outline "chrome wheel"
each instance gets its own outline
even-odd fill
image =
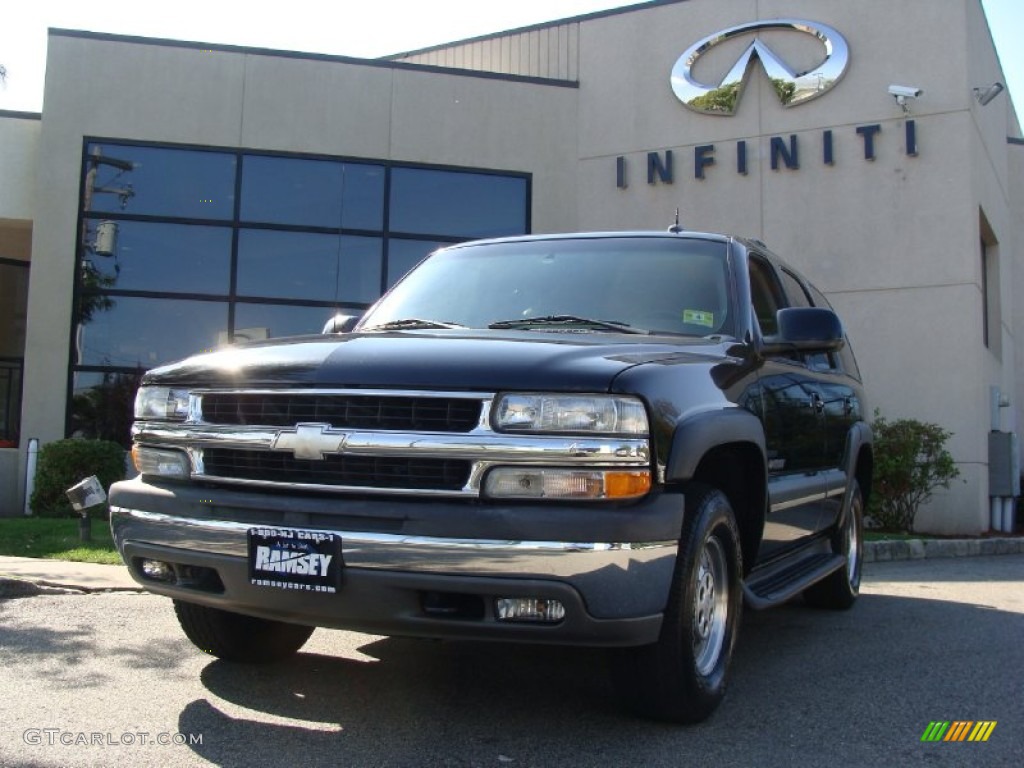
[[[845,610],[851,608],[858,597],[863,565],[863,500],[858,483],[854,480],[850,495],[850,501],[843,522],[836,527],[831,538],[831,548],[832,552],[845,558],[845,568],[836,570],[820,581],[810,586],[804,593],[805,598],[811,606],[836,610]]]
[[[741,585],[743,565],[739,533],[728,497],[717,488],[694,482],[685,487],[685,513],[680,533],[679,548],[659,638],[650,645],[618,649],[613,657],[613,678],[617,691],[631,709],[646,716],[674,722],[696,723],[708,718],[724,697],[728,683],[731,659],[743,607]]]
[[[696,577],[693,622],[693,651],[697,670],[700,675],[709,675],[718,662],[724,643],[728,615],[729,583],[726,557],[720,542],[712,535],[706,541],[700,556]]]
[[[845,525],[846,555],[847,562],[846,568],[848,583],[854,587],[859,586],[860,561],[861,549],[859,537],[859,532],[855,517],[852,511]]]

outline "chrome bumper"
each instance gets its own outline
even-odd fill
[[[538,541],[506,541],[475,539],[452,539],[392,534],[312,529],[342,535],[346,567],[386,569],[390,570],[517,577],[568,579],[610,569],[625,576],[632,570],[648,567],[667,556],[674,558],[677,541],[645,543],[589,543]],[[112,527],[118,540],[156,541],[169,546],[207,551],[240,557],[246,557],[246,534],[249,529],[264,526],[228,521],[202,520],[116,507],[111,508]]]
[[[586,621],[657,619],[658,626],[667,600],[678,542],[674,540],[645,543],[595,543],[447,538],[330,529],[341,536],[346,578],[388,580],[407,576],[416,589],[466,590],[478,594],[517,594],[525,588],[544,587],[575,595]],[[132,558],[165,556],[173,561],[210,567],[218,571],[227,589],[223,596],[199,595],[197,601],[266,616],[282,615],[277,610],[261,611],[262,601],[278,597],[248,585],[247,531],[257,525],[232,521],[191,518],[112,505],[111,524],[115,541],[136,579],[155,592],[192,600],[193,594],[151,582],[142,577]],[[289,613],[287,619],[330,626],[365,627],[359,621],[332,621],[322,615],[304,617],[301,610]],[[573,642],[586,642],[586,638],[574,637]],[[429,586],[431,578],[441,586]],[[344,588],[338,598],[345,600]]]

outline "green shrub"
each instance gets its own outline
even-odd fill
[[[874,434],[874,465],[873,490],[868,510],[874,526],[884,530],[901,532],[913,530],[916,514],[938,488],[948,489],[953,481],[960,473],[944,443],[953,435],[935,424],[909,419],[888,421],[876,410],[872,427]]]
[[[96,440],[66,439],[45,444],[39,452],[34,490],[29,503],[34,514],[45,517],[66,517],[76,514],[65,494],[66,490],[89,476],[95,475],[105,490],[109,490],[111,484],[125,477],[125,450],[115,442]],[[107,505],[97,505],[89,510],[91,516],[98,517],[107,516]]]

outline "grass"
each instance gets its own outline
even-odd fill
[[[900,541],[927,538],[932,538],[931,536],[915,533],[899,533],[893,532],[871,531],[864,531],[864,539],[867,541]]]
[[[28,518],[0,518],[0,555],[11,556],[55,559],[68,561],[113,564],[120,564],[122,560],[115,549],[108,524],[105,520],[92,520],[91,542],[82,542],[79,537],[79,522],[77,518]]]

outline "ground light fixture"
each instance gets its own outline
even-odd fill
[[[1006,88],[1002,82],[997,81],[986,87],[977,87],[973,88],[973,95],[981,106],[986,106],[998,96]]]

